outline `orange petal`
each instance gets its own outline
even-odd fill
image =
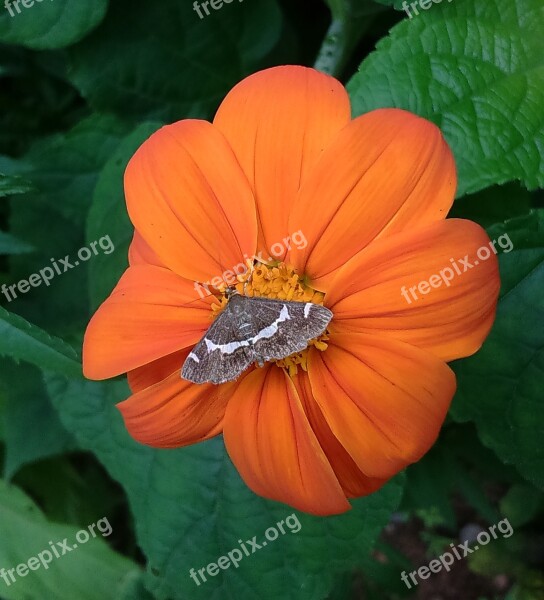
[[[361,116],[344,128],[326,150],[315,168],[302,187],[293,207],[289,221],[289,231],[302,230],[309,243],[304,249],[294,249],[288,259],[300,273],[306,273],[318,289],[327,291],[332,274],[355,254],[376,238],[445,218],[453,202],[456,185],[456,174],[453,156],[440,131],[434,124],[405,111],[397,109],[379,109]]]
[[[259,495],[282,502],[302,511],[317,515],[339,514],[348,510],[350,506],[339,483],[308,422],[296,390],[290,379],[274,365],[268,365],[251,373],[243,379],[228,405],[224,423],[224,437],[228,453],[247,485]]]
[[[350,121],[350,104],[346,91],[338,81],[313,69],[297,66],[281,66],[261,71],[245,79],[231,90],[219,108],[213,123],[226,135],[252,187],[256,200],[261,230],[260,249],[270,253],[273,244],[280,244],[285,236],[295,231],[287,229],[288,213],[301,184],[313,169],[319,157],[338,131]]]
[[[83,367],[85,376],[91,379],[103,379],[116,376],[151,362],[196,343],[211,324],[210,298],[200,299],[193,283],[163,268],[152,266],[132,266],[126,271],[108,299],[101,306],[90,321],[85,336],[83,348]]]
[[[314,399],[308,374],[302,371],[293,380],[309,422],[346,495],[351,498],[355,498],[368,495],[378,490],[387,480],[367,477],[359,468],[355,462],[332,432],[319,406]]]
[[[447,365],[432,355],[402,342],[364,334],[333,334],[326,352],[311,351],[309,358],[309,376],[314,397],[332,431],[363,473],[372,478],[390,478],[408,465],[420,459],[429,449],[436,439],[456,388],[455,377]]]
[[[225,409],[235,386],[231,383],[217,386],[211,384],[197,385],[181,379],[179,369],[164,380],[134,395],[117,405],[123,417],[128,431],[135,440],[143,444],[159,448],[175,448],[199,442],[221,434]]]
[[[477,351],[488,333],[494,320],[500,284],[497,258],[491,250],[488,236],[480,226],[468,220],[449,219],[425,227],[378,240],[350,261],[339,272],[326,299],[326,304],[334,313],[333,330],[340,332],[357,331],[390,336],[427,350],[446,361],[470,355]],[[487,260],[478,259],[476,252],[485,253],[479,248],[486,248],[491,253]],[[467,261],[479,264],[465,271]],[[416,286],[432,281],[420,287],[427,293],[421,293]],[[411,295],[410,288],[415,292],[417,300]],[[456,273],[455,264],[461,274]]]
[[[125,175],[125,188],[129,215],[139,233],[164,265],[184,277],[198,281],[208,281],[244,261],[244,254],[252,255],[256,249],[257,225],[254,201],[250,187],[228,143],[218,130],[205,121],[185,120],[163,128],[151,136],[137,151],[129,163]]]
[[[132,241],[129,247],[128,256],[129,265],[133,266],[142,265],[152,265],[162,267],[166,267],[145,241],[139,233],[135,230]]]
[[[177,369],[180,373],[185,360],[191,349],[192,348],[186,348],[163,357],[127,373],[128,384],[132,392],[136,393],[164,380]]]

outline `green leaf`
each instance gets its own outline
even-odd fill
[[[353,586],[361,583],[361,578],[364,586],[364,596],[361,596],[366,600],[384,600],[384,598],[391,598],[398,599],[413,596],[399,576],[402,571],[413,571],[414,564],[400,551],[382,540],[378,540],[372,553],[360,573],[351,573],[349,589],[344,583],[344,589],[335,590],[336,594],[332,594],[327,600],[345,600],[353,597]]]
[[[75,456],[69,455],[50,458],[24,467],[13,477],[13,482],[27,492],[39,505],[49,520],[84,527],[107,515],[116,515],[120,505],[125,506],[121,492],[105,474],[100,464],[93,459],[80,453]],[[116,540],[125,542],[126,536],[124,540],[122,536],[116,536]],[[123,549],[127,544],[123,543]]]
[[[6,399],[2,413],[4,419],[5,443],[4,477],[9,479],[24,465],[76,449],[75,441],[62,425],[45,389],[40,372],[34,367],[22,364],[15,368],[13,363],[4,359],[0,361],[2,365],[2,380],[0,380],[0,389]]]
[[[509,521],[514,529],[528,524],[533,520],[537,518],[540,513],[544,512],[544,493],[530,485],[524,483],[512,486],[500,502],[500,508],[501,512]]]
[[[488,232],[492,240],[508,235],[513,245],[513,251],[499,255],[502,287],[495,324],[482,349],[474,356],[453,364],[458,380],[458,390],[451,411],[452,416],[459,421],[473,420],[484,444],[494,450],[503,461],[516,467],[522,475],[539,487],[544,488],[544,447],[542,443],[541,424],[544,420],[544,405],[541,398],[544,364],[544,211],[534,211],[530,214],[491,228]]]
[[[448,218],[461,218],[473,220],[485,228],[513,217],[525,215],[529,212],[531,205],[531,193],[517,184],[511,183],[501,186],[494,186],[456,200],[452,208],[448,214]]]
[[[6,569],[12,569],[45,551],[49,551],[53,560],[47,565],[48,555],[42,555],[47,568],[40,562],[37,569],[26,570],[26,575],[20,577],[14,571],[15,583],[11,580],[9,574],[5,573],[9,586],[2,580],[2,597],[8,600],[43,600],[50,597],[59,600],[116,600],[133,579],[140,577],[136,564],[110,550],[95,526],[96,538],[91,537],[86,543],[80,543],[74,548],[79,531],[76,527],[48,522],[35,504],[20,490],[0,480],[0,537],[2,541],[0,548],[0,565]],[[66,539],[72,550],[64,556],[59,545],[59,559],[52,554],[49,542],[61,542]],[[101,525],[107,534],[106,521]],[[34,568],[37,561],[32,561]],[[82,533],[79,538],[84,539]]]
[[[76,352],[67,344],[61,340],[50,336],[46,332],[31,324],[19,316],[11,313],[0,307],[0,355],[18,360],[23,360],[41,368],[77,377],[81,375],[81,366],[78,361]]]
[[[0,255],[8,255],[29,253],[33,250],[32,246],[7,233],[0,231]]]
[[[372,0],[375,2],[382,5],[387,6],[393,7],[398,10],[402,10],[402,5],[404,0]],[[433,6],[435,5],[430,5]]]
[[[8,1],[0,14],[0,42],[12,44],[18,44],[33,49],[52,49],[61,48],[77,42],[98,25],[105,15],[108,4],[107,0],[94,0],[90,2],[82,2],[78,0],[26,0],[27,8],[21,3],[14,0]]]
[[[33,190],[34,189],[32,185],[20,176],[11,176],[0,174],[0,198],[19,194],[23,194]]]
[[[455,2],[438,4],[414,18],[405,20],[392,29],[390,36],[380,41],[375,52],[368,57],[348,85],[356,115],[381,107],[401,107],[432,120],[441,128],[455,155],[459,173],[459,195],[480,190],[488,186],[518,180],[531,189],[544,186],[544,110],[544,37],[538,24],[544,20],[544,6],[540,0],[456,0]]]
[[[81,444],[95,453],[111,474],[126,490],[135,518],[139,543],[148,559],[149,586],[159,600],[223,598],[309,600],[324,598],[331,589],[333,572],[354,568],[369,553],[378,534],[399,502],[404,478],[399,476],[377,493],[354,502],[353,510],[344,515],[327,518],[318,518],[298,513],[289,507],[257,497],[244,485],[227,456],[220,438],[183,449],[171,450],[155,450],[138,444],[130,439],[114,403],[128,396],[130,392],[124,383],[98,383],[70,381],[58,376],[46,376],[47,386],[64,423],[77,437]],[[191,568],[200,569],[235,548],[241,548],[237,540],[262,539],[266,530],[294,513],[301,525],[300,532],[285,528],[286,534],[240,562],[238,569],[231,568],[197,586],[188,573]]]
[[[111,116],[90,116],[66,133],[41,138],[19,164],[18,169],[27,173],[39,190],[26,197],[24,202],[11,201],[10,232],[30,243],[37,250],[30,255],[21,255],[11,258],[11,280],[25,279],[56,262],[67,257],[71,264],[76,264],[78,250],[86,246],[85,233],[85,221],[100,171],[115,149],[120,140],[127,132],[127,126]],[[43,285],[24,295],[19,294],[13,305],[17,313],[56,334],[77,344],[89,316],[87,284],[87,267],[104,252],[97,246],[98,254],[91,257],[88,262],[67,270],[60,265],[61,274],[57,273],[48,286]],[[94,241],[110,234],[109,227],[99,233]]]
[[[87,244],[98,239],[107,231],[115,241],[115,252],[111,254],[100,254],[89,265],[91,306],[95,308],[107,297],[128,265],[127,254],[134,230],[127,213],[123,185],[123,176],[127,163],[140,145],[162,125],[159,123],[143,123],[135,131],[125,138],[103,168],[94,192],[93,201],[88,217],[87,230]]]
[[[496,458],[490,450],[482,446],[473,427],[450,424],[443,427],[438,441],[421,460],[407,469],[407,481],[402,509],[414,512],[419,515],[426,514],[433,520],[433,526],[437,525],[446,526],[451,533],[458,531],[459,527],[452,502],[453,495],[462,495],[471,506],[489,523],[494,523],[500,519],[500,515],[487,499],[484,484],[494,477],[493,469],[497,464],[502,482],[509,472]],[[514,476],[519,477],[513,469]]]
[[[119,139],[127,133],[128,127],[120,120],[110,115],[93,115],[84,119],[69,131],[65,133],[39,138],[21,162],[21,166],[30,177],[38,190],[37,196],[40,202],[54,210],[61,216],[79,227],[84,225],[87,210],[90,205],[99,172],[119,143]],[[14,210],[25,210],[27,202],[14,206]]]
[[[172,0],[141,3],[136,11],[132,0],[119,0],[113,2],[103,23],[94,33],[69,51],[72,64],[69,75],[71,80],[96,111],[110,110],[135,120],[152,119],[171,121],[189,117],[209,117],[229,89],[239,80],[262,65],[264,59],[278,41],[281,31],[281,14],[275,0],[253,0],[249,2],[224,4],[220,10],[211,10],[211,14],[200,19],[191,2]]]

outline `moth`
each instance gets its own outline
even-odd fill
[[[326,307],[312,303],[278,300],[259,297],[246,297],[233,290],[227,292],[228,304],[187,357],[181,371],[182,378],[198,384],[209,382],[219,384],[235,379],[254,362],[261,366],[268,361],[282,359],[307,347],[310,340],[323,334],[334,314]]]

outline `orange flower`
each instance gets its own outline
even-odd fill
[[[133,395],[119,406],[129,432],[139,442],[161,448],[185,446],[223,433],[227,451],[248,486],[257,493],[315,515],[339,514],[351,508],[347,499],[370,494],[405,467],[421,458],[435,441],[455,390],[455,377],[445,362],[475,353],[493,325],[499,286],[496,255],[437,283],[436,278],[458,258],[471,257],[490,240],[479,226],[466,220],[444,220],[454,200],[456,177],[454,159],[437,126],[401,109],[378,109],[351,121],[348,95],[338,81],[311,69],[290,66],[264,70],[242,81],[225,98],[212,123],[187,119],[161,129],[142,145],[128,164],[125,181],[128,211],[135,228],[127,272],[90,322],[84,342],[84,372],[91,379],[105,379],[127,372]],[[271,247],[299,230],[308,244],[287,245],[280,264],[264,260],[239,290],[249,294],[323,302],[335,315],[326,334],[299,355],[244,372],[237,381],[221,385],[196,385],[180,379],[180,371],[186,356],[209,327],[216,296],[198,300],[194,282],[207,282],[261,250],[268,255]],[[407,299],[401,291],[413,289]]]

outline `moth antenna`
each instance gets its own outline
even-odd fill
[[[254,258],[252,259],[248,259],[247,262],[249,269],[249,273],[244,283],[244,285],[243,294],[246,295],[246,287],[251,280],[255,267],[255,260]]]
[[[182,305],[180,306],[184,308],[188,307],[196,303],[200,302],[204,303],[208,308],[209,306],[209,302],[208,304],[207,299],[211,299],[212,297],[216,300],[219,301],[219,297],[211,292],[209,292],[206,296],[197,298]]]
[[[221,244],[215,247],[217,248],[218,260],[219,269],[223,269],[219,275],[224,283],[221,286],[216,288],[220,293],[230,299],[229,292],[231,289],[235,289],[236,284],[238,280],[238,276],[236,274],[236,270],[234,266],[229,267],[224,265],[221,256]],[[231,284],[227,279],[226,272],[232,273],[234,279]],[[218,243],[216,239],[216,244]]]

